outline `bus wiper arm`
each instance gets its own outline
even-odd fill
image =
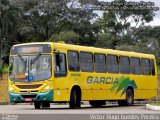
[[[26,62],[19,53],[18,56],[25,65],[26,63]]]
[[[31,60],[31,64],[32,64],[36,61],[38,60],[41,55],[41,53],[39,53],[35,58],[32,62]]]
[[[24,63],[25,67],[26,70],[26,64],[27,60],[24,60],[20,54],[18,54],[18,56],[23,63]]]

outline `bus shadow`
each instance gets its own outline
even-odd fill
[[[42,108],[37,110],[75,110],[74,111],[86,109],[98,109],[109,108],[107,109],[114,108],[127,108],[125,107],[129,108],[137,106],[145,106],[141,104],[139,105],[126,106],[112,105],[107,105],[100,107],[94,107],[87,105],[89,106],[83,106],[83,104],[81,108],[71,109],[70,109],[68,105],[65,105],[68,107],[56,107],[57,105],[54,106],[53,104],[50,108]],[[25,109],[32,110],[36,110],[33,108],[27,108]]]

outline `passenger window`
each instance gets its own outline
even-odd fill
[[[68,67],[70,71],[79,71],[80,69],[79,65],[79,61],[78,52],[74,51],[68,51]]]
[[[155,66],[153,58],[150,62],[152,64],[150,64],[152,75],[155,75]]]
[[[130,74],[130,64],[129,57],[124,56],[120,56],[119,59],[119,67],[120,73],[125,74]]]
[[[66,58],[65,54],[61,53],[55,53],[54,58],[54,65],[55,77],[62,77],[67,75],[66,62]]]
[[[108,72],[111,73],[119,73],[118,59],[118,56],[114,55],[108,55],[107,58],[107,64]]]
[[[107,72],[106,59],[106,55],[102,54],[95,54],[95,71],[99,73],[106,73]]]
[[[134,75],[140,75],[141,73],[140,63],[140,59],[139,58],[131,57],[130,60],[131,73]]]
[[[93,72],[94,71],[93,62],[93,57],[92,53],[80,52],[79,57],[80,55],[80,68],[82,72]]]
[[[141,59],[141,70],[143,75],[151,75],[150,62],[150,60],[148,59]]]

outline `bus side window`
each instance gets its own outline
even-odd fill
[[[150,62],[150,64],[152,75],[155,75],[155,66],[153,58]]]
[[[55,77],[62,77],[66,76],[67,72],[66,67],[66,58],[65,54],[61,53],[55,53],[54,58],[54,65]]]
[[[125,74],[130,74],[130,62],[129,57],[125,56],[120,56],[119,59],[119,65],[120,73]]]
[[[134,75],[140,75],[141,73],[140,63],[140,59],[139,58],[131,57],[130,60],[131,73]]]
[[[80,52],[79,57],[80,55],[80,68],[82,72],[93,72],[94,70],[93,57],[92,53],[86,52]]]
[[[111,73],[119,73],[119,62],[118,64],[119,60],[118,62],[118,56],[114,55],[107,55],[107,64],[108,72]]]
[[[95,53],[95,72],[100,73],[106,73],[107,71],[106,59],[106,55],[105,54],[101,54]]]
[[[151,75],[150,62],[150,61],[151,60],[142,58],[141,61],[141,66],[142,74],[145,75]]]
[[[68,51],[68,69],[71,71],[80,71],[79,60],[79,55],[77,51]]]

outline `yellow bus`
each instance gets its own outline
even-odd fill
[[[45,107],[50,107],[50,103],[69,103],[69,107],[73,109],[81,107],[81,101],[89,101],[90,105],[95,107],[99,107],[105,105],[106,101],[118,101],[118,104],[122,106],[126,105],[127,106],[134,104],[134,100],[143,100],[151,98],[157,96],[158,90],[158,84],[156,62],[154,55],[131,52],[114,50],[110,49],[105,49],[99,48],[74,45],[62,43],[44,42],[38,43],[28,43],[15,45],[11,48],[10,57],[9,87],[9,93],[10,101],[15,103],[26,102],[34,102],[35,109],[39,109]]]

